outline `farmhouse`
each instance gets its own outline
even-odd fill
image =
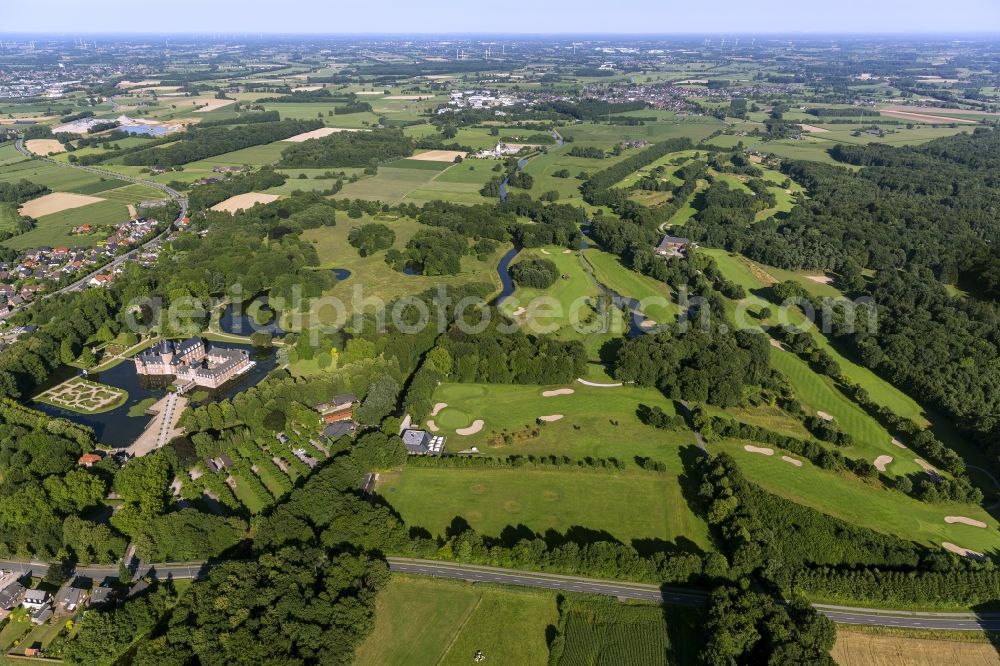
[[[655,250],[657,254],[664,257],[680,257],[684,256],[685,249],[692,243],[689,239],[665,235]]]
[[[411,429],[403,431],[402,436],[403,442],[407,450],[410,455],[435,455],[440,456],[443,452],[445,444],[445,437],[434,435],[422,430]]]
[[[245,373],[256,365],[245,350],[207,347],[200,338],[191,338],[180,342],[165,340],[153,347],[137,355],[134,360],[137,374],[144,376],[174,376],[179,389],[186,389],[193,385],[209,388],[217,388],[233,378]]]

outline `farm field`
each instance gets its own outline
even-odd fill
[[[547,630],[559,621],[555,592],[477,585],[455,581],[431,579],[395,574],[376,602],[375,628],[357,650],[356,663],[360,666],[401,666],[411,664],[469,664],[478,649],[482,651],[488,663],[515,666],[546,663],[548,659]]]
[[[778,450],[773,457],[749,452],[743,449],[745,441],[727,440],[710,444],[711,450],[723,450],[732,455],[747,478],[772,493],[857,525],[936,548],[946,541],[984,553],[1000,553],[1000,534],[997,521],[981,507],[969,504],[921,502],[894,490],[884,489],[867,483],[850,474],[822,470],[804,459],[801,468],[781,460]],[[969,517],[987,523],[990,527],[986,529],[960,524],[947,524],[944,519],[948,515]]]
[[[626,605],[613,600],[593,598],[569,601],[563,636],[563,651],[555,666],[583,666],[595,664],[615,663],[653,665],[684,664],[695,663],[697,654],[700,614],[697,610],[647,605]]]
[[[664,541],[710,549],[706,526],[691,511],[681,493],[677,477],[672,473],[595,471],[566,468],[555,470],[532,468],[441,468],[406,466],[401,471],[381,475],[376,490],[398,512],[406,524],[424,528],[434,535],[444,535],[454,520],[463,521],[482,534],[495,537],[527,531],[541,535],[551,531],[570,536],[580,529],[605,533],[618,540],[643,550],[644,544]]]
[[[394,205],[402,202],[409,193],[422,188],[435,179],[439,172],[431,169],[423,169],[380,167],[377,175],[362,178],[354,183],[345,183],[343,189],[337,194],[338,198],[355,198],[380,201]]]
[[[923,638],[857,632],[842,627],[837,630],[837,637],[831,655],[840,666],[897,666],[901,664],[908,666],[938,666],[942,664],[960,664],[964,666],[1000,666],[1000,657],[995,646],[988,641],[978,642],[933,639],[933,635]]]
[[[3,244],[14,249],[23,249],[42,246],[63,246],[86,247],[95,245],[104,238],[99,234],[72,235],[72,230],[81,224],[88,223],[95,227],[114,225],[127,221],[130,217],[126,204],[111,200],[107,200],[83,207],[50,214],[39,220],[37,227],[29,232],[11,238]]]

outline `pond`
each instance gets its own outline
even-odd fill
[[[278,324],[275,311],[268,305],[268,296],[261,296],[242,303],[231,303],[225,308],[219,321],[220,328],[223,332],[235,335],[248,336],[255,332],[266,332],[271,333],[273,337],[282,337],[287,333]]]
[[[343,268],[333,268],[332,271],[335,277],[338,281],[342,281],[347,279],[353,274],[350,270]]]
[[[92,428],[96,435],[98,442],[115,447],[129,446],[142,432],[151,418],[145,415],[134,417],[128,416],[129,409],[146,399],[158,400],[166,395],[169,382],[164,377],[141,377],[136,373],[134,362],[127,360],[99,374],[89,374],[89,380],[124,389],[129,393],[128,400],[118,408],[104,413],[92,415],[73,412],[43,403],[33,403],[32,408],[54,417],[64,418]],[[207,400],[218,400],[231,397],[261,381],[277,364],[276,349],[259,349],[252,346],[232,343],[209,343],[212,347],[247,350],[257,363],[252,369],[210,393]],[[50,377],[51,383],[60,383],[78,374],[79,370],[70,366],[63,366]]]

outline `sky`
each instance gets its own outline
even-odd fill
[[[813,3],[796,0],[630,0],[542,0],[532,3],[489,3],[473,0],[177,0],[163,3],[131,0],[9,0],[0,17],[0,32],[39,33],[278,33],[342,34],[359,33],[501,33],[746,34],[783,33],[1000,33],[1000,0],[822,0]]]

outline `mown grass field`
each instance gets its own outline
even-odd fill
[[[347,239],[351,229],[364,224],[376,222],[390,227],[396,233],[395,248],[403,249],[408,241],[422,226],[410,218],[372,218],[367,215],[358,219],[351,219],[345,214],[338,213],[336,226],[308,230],[303,233],[303,239],[314,244],[321,262],[321,270],[339,268],[351,270],[352,276],[334,286],[330,294],[343,300],[348,314],[354,312],[354,296],[356,288],[361,290],[360,298],[375,297],[387,303],[400,296],[416,294],[439,285],[460,285],[474,282],[493,283],[499,291],[500,285],[496,270],[500,258],[509,250],[511,246],[501,246],[494,255],[484,262],[473,256],[465,256],[462,260],[462,272],[453,276],[435,276],[407,275],[396,271],[384,262],[385,250],[362,258],[357,250],[349,244]],[[321,313],[323,321],[330,321],[335,312]]]
[[[921,543],[932,548],[939,548],[944,541],[985,553],[1000,553],[1000,534],[997,521],[983,508],[975,505],[955,503],[926,503],[911,498],[900,492],[864,482],[851,474],[822,470],[805,460],[800,468],[781,460],[778,449],[773,457],[747,452],[743,448],[747,441],[726,440],[709,445],[712,451],[725,451],[734,457],[747,478],[770,492],[853,524]],[[960,524],[946,524],[943,518],[950,515],[968,517],[988,523],[987,529]]]
[[[547,628],[559,622],[555,592],[477,585],[456,581],[429,579],[395,574],[376,602],[375,627],[357,652],[356,663],[360,666],[401,666],[415,664],[470,664],[478,649],[486,656],[486,663],[514,666],[544,664],[548,661]]]
[[[583,252],[585,258],[593,267],[597,279],[611,289],[624,296],[641,300],[646,299],[650,302],[641,308],[643,313],[650,319],[659,323],[669,322],[676,318],[678,309],[673,300],[672,292],[666,284],[631,270],[622,264],[617,257],[596,248],[589,248]]]
[[[447,450],[456,451],[474,446],[491,455],[564,455],[573,458],[594,457],[619,459],[631,467],[635,456],[646,456],[666,462],[675,472],[679,470],[677,446],[695,441],[691,432],[658,430],[642,424],[636,413],[640,405],[659,407],[669,414],[674,414],[673,404],[656,389],[627,386],[609,388],[593,387],[575,383],[567,387],[544,387],[520,385],[444,383],[434,392],[434,402],[448,404],[432,419],[448,439]],[[467,436],[456,435],[455,430],[470,425],[475,420],[483,420],[485,424],[481,432]],[[538,426],[535,421],[540,415],[563,414],[563,419]],[[569,387],[574,393],[544,397],[542,392]],[[512,434],[512,441],[508,444],[503,433]]]
[[[560,339],[584,339],[593,331],[601,330],[600,318],[596,314],[596,300],[600,292],[597,286],[589,277],[577,252],[556,246],[522,250],[514,264],[530,259],[545,259],[553,262],[557,268],[559,275],[554,284],[545,289],[517,287],[512,295],[501,304],[501,309],[507,314],[513,316],[530,332],[551,334]],[[513,312],[520,312],[516,317]]]
[[[444,535],[454,521],[463,521],[484,535],[499,536],[508,529],[544,535],[551,530],[563,535],[581,530],[605,533],[622,542],[642,548],[642,543],[673,542],[693,543],[708,550],[707,531],[703,522],[694,515],[683,498],[676,477],[670,473],[592,471],[569,468],[555,470],[531,468],[505,469],[404,467],[401,471],[382,475],[376,489],[400,514],[406,525],[425,528],[433,535]]]
[[[64,246],[85,247],[95,245],[105,237],[99,234],[72,235],[72,229],[87,222],[95,227],[113,225],[128,221],[130,217],[126,204],[111,199],[81,207],[55,213],[40,218],[36,228],[24,234],[18,235],[4,242],[6,246],[16,249],[24,249],[42,246]]]

